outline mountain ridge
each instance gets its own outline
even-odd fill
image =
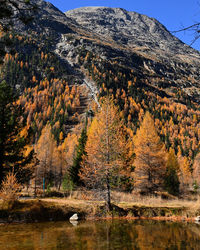
[[[200,99],[199,83],[200,77],[200,53],[182,42],[171,34],[161,23],[155,19],[135,12],[131,12],[121,8],[97,7],[84,7],[68,11],[65,14],[50,3],[40,0],[34,0],[33,3],[37,4],[37,11],[32,22],[26,26],[19,22],[15,22],[14,27],[17,32],[21,31],[30,36],[34,36],[39,44],[39,37],[43,35],[41,42],[42,44],[45,39],[51,42],[51,51],[55,52],[59,58],[69,65],[74,72],[81,72],[82,65],[79,64],[80,52],[97,54],[103,61],[117,62],[122,67],[132,69],[135,75],[139,76],[141,80],[149,79],[151,87],[156,88],[158,87],[168,95],[173,91],[172,86],[182,89],[188,97],[193,97],[197,103]],[[164,78],[165,84],[161,83],[157,84],[157,78]],[[192,78],[192,83],[187,79]]]
[[[171,41],[175,42],[171,45],[176,45],[175,43],[179,43],[188,49],[192,52],[196,51],[185,44],[177,38],[176,38],[167,30],[165,26],[155,19],[132,11],[127,11],[121,8],[97,7],[83,7],[79,8],[65,12],[65,15],[77,21],[82,27],[89,28],[90,30],[100,34],[105,37],[114,35],[114,32],[118,32],[120,34],[116,37],[119,41],[119,36],[123,35],[128,37],[128,38],[132,44],[125,44],[128,45],[133,45],[141,42],[136,40],[141,40],[148,46],[148,41],[149,39],[149,43],[153,41],[153,39],[162,39],[159,41],[155,41],[158,43],[154,45],[159,46],[159,42],[163,43],[164,39],[171,42]],[[168,48],[164,42],[165,49]],[[109,30],[107,26],[109,26],[111,30]],[[133,43],[133,39],[137,41]],[[160,46],[164,46],[161,43]],[[146,40],[146,35],[148,38]]]

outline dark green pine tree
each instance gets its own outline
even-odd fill
[[[178,161],[175,154],[174,150],[171,148],[170,148],[167,161],[167,166],[166,171],[164,184],[166,192],[167,191],[169,192],[167,193],[174,195],[178,195],[179,193],[179,187],[180,183],[179,181],[177,172],[179,171],[179,166]]]
[[[24,156],[25,147],[28,143],[29,138],[20,137],[19,133],[22,128],[22,125],[20,121],[21,117],[21,109],[14,104],[15,99],[14,94],[11,88],[7,85],[5,81],[0,83],[0,184],[6,175],[9,171],[13,171],[17,174],[18,181],[22,183],[28,180],[32,173],[32,169],[28,168],[25,168],[25,166],[33,161],[33,150],[26,156]]]
[[[78,141],[78,144],[76,148],[75,156],[73,160],[73,163],[69,171],[70,178],[74,185],[78,185],[77,186],[82,184],[81,179],[80,181],[79,173],[81,166],[80,166],[82,161],[83,155],[87,154],[86,153],[85,151],[85,147],[87,140],[87,117],[86,119],[86,123],[85,127],[82,131],[80,137]]]

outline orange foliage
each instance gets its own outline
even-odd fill
[[[166,167],[165,152],[162,144],[154,126],[153,120],[148,112],[147,112],[144,117],[143,121],[140,128],[137,131],[134,141],[135,150],[136,158],[134,163],[136,168],[134,173],[135,179],[135,187],[142,191],[151,192],[157,190],[162,186],[163,178],[165,173]]]

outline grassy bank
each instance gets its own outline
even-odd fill
[[[68,220],[74,213],[78,213],[80,219],[94,219],[103,218],[122,217],[132,219],[142,219],[146,218],[168,220],[193,220],[198,215],[200,215],[200,204],[198,200],[194,201],[178,200],[178,199],[166,201],[160,198],[146,197],[142,199],[133,201],[113,201],[113,210],[107,214],[105,207],[105,203],[101,201],[83,200],[71,198],[51,198],[33,199],[18,201],[13,204],[10,207],[0,202],[0,223],[21,222],[32,222],[51,221]]]

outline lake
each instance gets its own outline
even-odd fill
[[[155,249],[174,249],[172,250],[181,249],[200,249],[200,225],[192,223],[183,223],[165,222],[146,220],[112,220],[107,221],[97,221],[81,222],[76,226],[74,226],[68,222],[50,222],[46,223],[24,224],[0,225],[0,250],[37,249],[68,249],[72,250],[81,249],[81,250],[86,249],[96,250],[100,249],[107,250],[118,249],[122,250],[129,249],[143,249],[148,250]]]

